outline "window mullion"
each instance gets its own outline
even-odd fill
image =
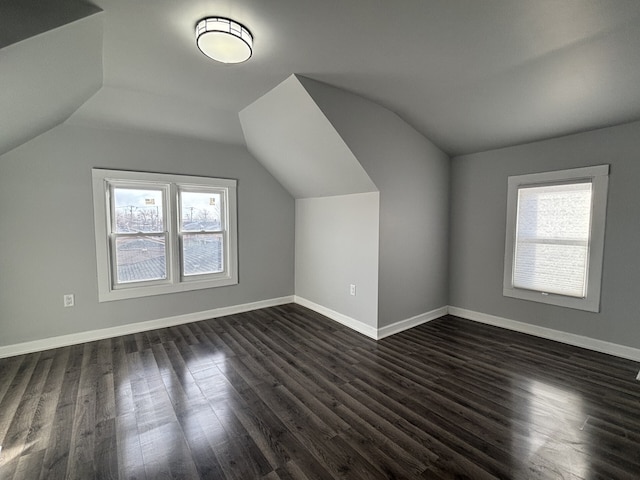
[[[181,259],[179,233],[180,215],[178,201],[178,189],[175,183],[171,183],[169,186],[168,199],[169,215],[167,215],[167,229],[169,237],[170,251],[170,274],[171,282],[175,284],[181,282],[181,267],[180,269]]]
[[[577,246],[585,247],[589,245],[589,241],[587,240],[568,239],[546,238],[523,238],[521,237],[517,239],[517,244],[529,244],[552,245]]]

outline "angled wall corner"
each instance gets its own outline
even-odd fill
[[[443,308],[448,301],[449,157],[394,113],[366,99],[323,83],[300,76],[293,75],[239,113],[248,149],[296,199],[296,295],[335,314],[338,321],[348,318],[351,324],[378,331]],[[356,284],[356,298],[348,292],[351,284]],[[368,197],[366,192],[375,192],[375,197]],[[358,281],[366,288],[358,289]]]
[[[295,198],[313,198],[378,191],[376,186],[337,132],[300,83],[298,77],[292,75],[272,90],[241,111],[239,115],[248,149]]]
[[[2,67],[0,82],[0,155],[32,139],[66,120],[75,110],[100,89],[103,81],[102,56],[103,24],[103,13],[97,13],[52,30],[12,44],[0,49],[0,63]]]
[[[448,256],[450,159],[445,153],[393,112],[367,99],[318,81],[300,76],[298,80],[343,140],[380,191],[378,329],[397,324],[411,318],[440,309],[448,304]]]
[[[341,137],[300,83],[299,78],[293,75],[239,113],[248,149],[266,168],[296,199],[295,238],[295,290],[297,298],[306,305],[343,322],[346,317],[349,327],[360,326],[362,331],[375,332],[377,327],[378,287],[378,240],[379,194],[376,186]],[[356,295],[349,294],[351,284],[356,285]]]

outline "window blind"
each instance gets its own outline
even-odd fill
[[[592,192],[592,184],[589,180],[575,183],[537,186],[524,186],[518,189],[517,218],[514,259],[513,282],[514,287],[581,298],[585,298],[590,239]]]

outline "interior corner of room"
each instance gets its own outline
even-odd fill
[[[314,30],[298,36],[301,46],[268,43],[282,29],[267,25],[268,8],[250,0],[246,21],[253,25],[251,58],[237,66],[217,67],[193,48],[194,18],[180,16],[156,29],[126,29],[106,12],[116,8],[109,0],[94,6],[64,0],[55,14],[48,10],[26,30],[9,29],[2,45],[3,88],[0,93],[0,207],[2,226],[0,233],[0,355],[6,356],[289,302],[307,306],[376,340],[448,313],[640,361],[639,295],[640,271],[635,250],[639,233],[637,188],[640,127],[636,81],[640,72],[637,59],[624,60],[640,39],[625,21],[638,12],[608,12],[584,39],[578,33],[513,45],[509,56],[479,49],[493,39],[509,38],[506,30],[486,31],[478,19],[492,19],[492,12],[480,7],[474,17],[452,4],[444,13],[458,19],[456,31],[474,54],[437,36],[440,28],[429,19],[430,29],[407,29],[417,40],[403,44],[415,59],[427,44],[432,55],[401,70],[405,57],[385,55],[386,71],[407,71],[399,89],[371,66],[378,55],[347,41],[348,33],[336,28],[334,40],[347,47],[345,58],[307,54],[306,42],[318,48],[322,34]],[[221,287],[105,302],[99,302],[91,177],[93,167],[237,179],[238,283]],[[590,312],[506,297],[503,290],[507,180],[510,176],[603,164],[611,165],[599,311]],[[518,12],[523,17],[540,15],[555,29],[558,22],[589,25],[587,12],[554,11]],[[332,69],[348,70],[349,56],[361,48],[361,75],[332,75]],[[590,87],[564,67],[576,59],[576,71],[592,73]],[[599,47],[618,52],[606,67],[594,53]],[[264,64],[280,58],[277,75],[263,73]],[[143,21],[141,12],[121,5],[122,13]],[[24,12],[16,1],[7,19],[21,18]],[[376,32],[374,19],[362,20],[365,31]],[[356,5],[344,6],[346,18],[356,15]],[[596,75],[596,67],[608,71],[604,78]],[[414,22],[404,15],[393,22]]]

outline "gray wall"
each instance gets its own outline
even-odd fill
[[[176,137],[138,132],[94,129],[63,124],[0,157],[0,325],[0,345],[4,345],[190,313],[291,295],[294,288],[294,200],[244,148]],[[91,181],[91,167],[238,178],[239,285],[138,299],[98,303]],[[66,293],[75,293],[76,307],[62,308],[62,295]]]
[[[103,12],[73,22],[61,28],[56,28],[3,48],[0,53],[0,155],[5,153],[61,123],[101,88],[103,79],[102,51],[103,47]],[[6,18],[16,16],[18,10],[33,8],[35,4],[25,2],[17,8],[2,3],[2,23],[12,22]],[[17,23],[19,29],[27,32],[38,27],[35,18],[28,27],[24,27],[24,20]],[[44,9],[54,8],[60,16],[64,17],[64,7],[60,5],[48,7],[43,5]],[[51,15],[48,20],[55,22],[55,15]],[[6,33],[3,29],[0,36],[5,38]]]
[[[295,289],[296,295],[366,324],[377,329],[378,315],[378,239],[379,217],[379,194],[375,192],[358,194],[296,200],[296,230]],[[349,284],[356,284],[356,296],[350,296]]]
[[[363,98],[301,76],[301,82],[306,88],[357,158],[380,191],[379,322],[380,328],[447,305],[448,297],[449,157],[391,111]]]
[[[640,256],[637,249],[640,244],[640,122],[551,140],[454,158],[452,162],[450,286],[450,305],[457,307],[628,346],[640,348]],[[606,163],[611,164],[607,211],[601,304],[601,313],[592,313],[510,298],[502,297],[506,210],[507,176],[579,167]]]

